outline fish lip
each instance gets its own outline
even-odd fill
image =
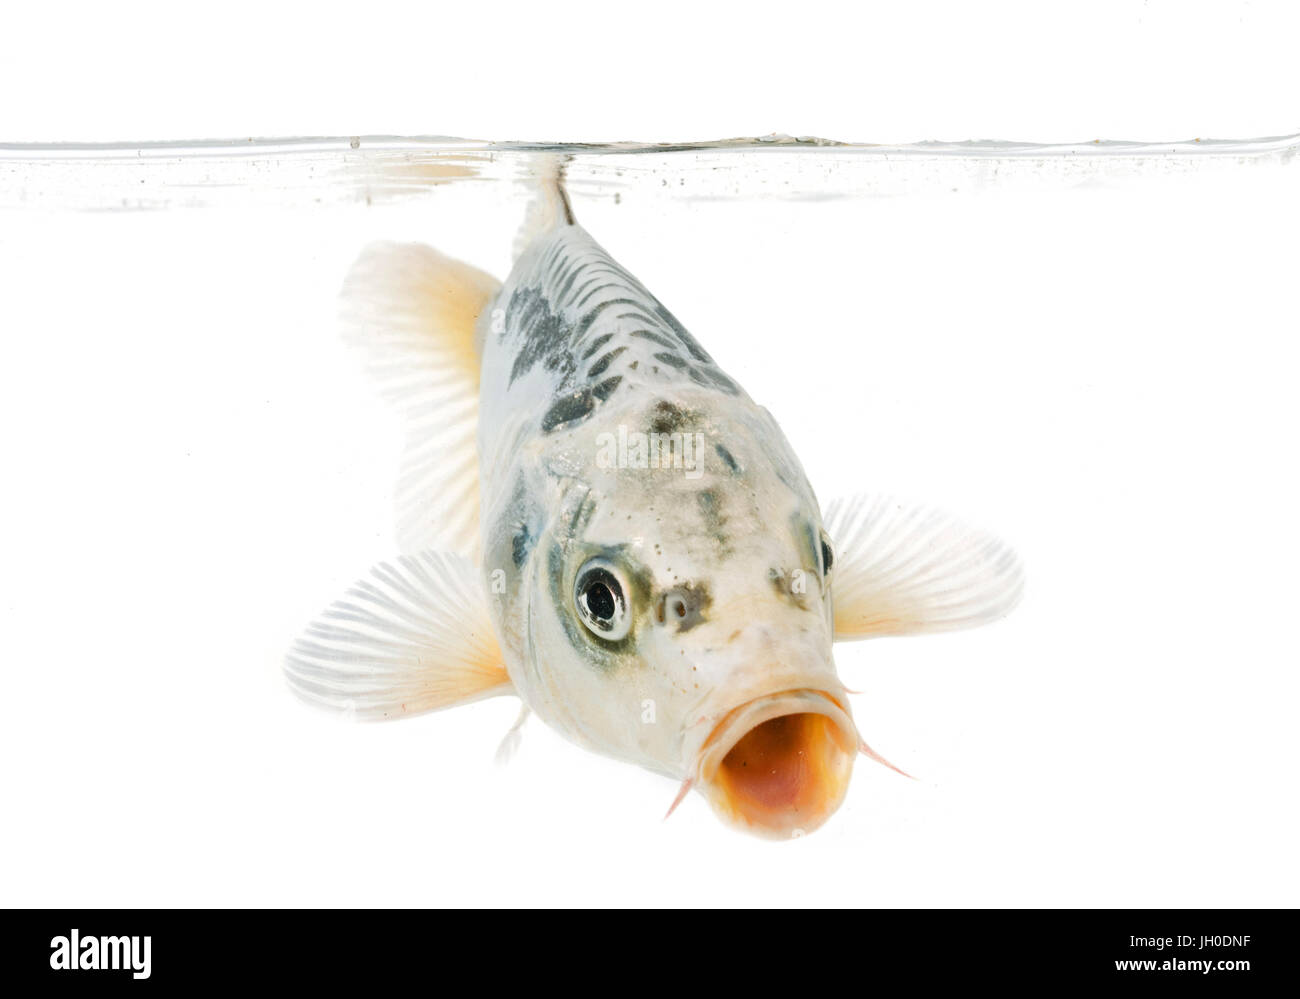
[[[700,750],[691,783],[700,791],[723,821],[750,834],[770,839],[785,839],[801,836],[818,828],[840,807],[846,795],[860,739],[845,702],[828,690],[801,688],[763,695],[746,701],[725,714],[715,726]],[[817,715],[827,718],[832,726],[818,743],[820,764],[815,767],[816,783],[806,786],[810,797],[801,792],[783,805],[768,804],[739,790],[732,778],[724,778],[722,771],[725,759],[746,737],[771,720],[794,715]]]
[[[745,735],[759,725],[774,718],[800,713],[817,713],[831,718],[856,746],[861,739],[844,700],[824,689],[810,688],[795,688],[762,695],[743,702],[726,713],[713,728],[701,747],[693,774],[695,781],[708,782],[715,776],[723,759]]]

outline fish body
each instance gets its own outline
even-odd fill
[[[802,835],[824,823],[844,799],[857,753],[875,756],[859,735],[832,657],[834,640],[938,630],[986,621],[1009,610],[1020,592],[1020,567],[1006,546],[941,515],[878,498],[844,503],[825,517],[797,457],[777,424],[657,299],[577,224],[558,177],[544,184],[505,284],[425,248],[384,248],[359,263],[352,290],[362,305],[352,324],[389,396],[415,414],[399,501],[399,534],[409,552],[397,565],[382,566],[312,627],[287,658],[290,685],[312,702],[385,718],[507,692],[577,744],[667,776],[701,792],[725,821],[769,838]]]

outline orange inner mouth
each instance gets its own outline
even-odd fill
[[[845,793],[856,749],[838,724],[824,714],[807,712],[788,714],[769,719],[749,730],[727,753],[719,765],[714,781],[730,808],[752,827],[777,832],[816,828],[837,808]]]

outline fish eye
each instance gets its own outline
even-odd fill
[[[834,563],[834,551],[830,538],[823,529],[820,537],[822,560],[822,570],[824,579],[829,581]]]
[[[581,621],[592,634],[609,641],[616,641],[624,637],[630,629],[631,617],[627,604],[627,589],[617,568],[606,559],[596,558],[588,561],[579,572],[575,582],[574,601]]]

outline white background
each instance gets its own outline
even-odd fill
[[[472,183],[399,205],[80,213],[33,207],[0,213],[2,503],[0,601],[6,718],[0,729],[0,902],[11,905],[740,904],[1150,906],[1296,905],[1297,481],[1294,438],[1300,166],[1293,164],[1040,189],[998,187],[856,201],[676,201],[643,187],[577,207],[585,225],[665,302],[788,431],[822,499],[861,488],[919,496],[999,531],[1018,547],[1030,572],[1026,601],[1011,618],[982,632],[843,647],[836,656],[866,738],[919,781],[861,762],[846,808],[820,833],[788,845],[751,841],[720,826],[698,796],[661,824],[676,789],[661,779],[578,751],[534,721],[509,768],[490,762],[516,707],[505,699],[392,725],[349,726],[299,706],[282,687],[278,658],[303,624],[392,546],[389,499],[399,444],[396,426],[334,336],[337,285],[361,246],[376,238],[420,239],[502,273],[519,207]],[[1252,137],[1300,131],[1296,17],[1282,4],[909,5],[671,5],[487,11],[373,4],[283,11],[233,3],[198,14],[162,5],[7,15],[0,72],[0,142],[385,133],[570,140],[707,138],[778,131],[862,140]]]

